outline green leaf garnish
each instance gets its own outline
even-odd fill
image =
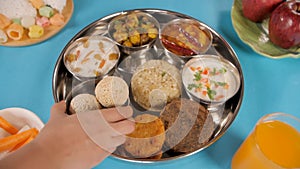
[[[196,81],[200,81],[202,77],[201,75],[202,71],[199,71],[195,73],[194,76],[194,80]]]
[[[219,73],[223,74],[227,72],[228,71],[224,68],[221,68],[219,71]]]
[[[211,90],[208,86],[207,89],[207,93],[210,100],[214,100],[215,95],[217,94],[215,90]]]
[[[219,86],[223,86],[222,87],[226,85],[228,83],[224,82],[217,82],[215,83]]]
[[[212,72],[211,73],[213,76],[216,75],[217,71],[218,70],[214,67]]]
[[[202,84],[188,84],[188,88],[187,86],[188,90],[192,90],[194,88],[201,88]]]

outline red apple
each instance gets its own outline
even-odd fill
[[[242,0],[242,5],[243,15],[250,20],[254,22],[261,22],[265,19],[269,17],[271,13],[277,6],[283,2],[283,0]]]
[[[283,48],[289,48],[300,45],[300,0],[290,0],[292,1],[287,1],[278,6],[272,13],[270,18],[269,25],[269,35],[270,41],[279,46]]]

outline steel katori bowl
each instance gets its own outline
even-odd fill
[[[175,60],[179,58],[186,61],[194,57],[197,57],[201,54],[205,54],[212,45],[213,37],[211,31],[202,23],[197,20],[193,19],[185,19],[179,18],[181,19],[176,19],[172,20],[164,25],[161,30],[160,35],[160,41],[165,50],[166,55],[167,55],[175,59]]]
[[[122,52],[129,55],[135,52],[145,51],[151,48],[154,44],[159,35],[160,24],[158,22],[151,14],[139,11],[132,11],[130,12],[125,12],[117,16],[111,20],[108,24],[108,33],[109,37],[116,42]]]
[[[187,93],[191,99],[201,103],[209,106],[214,105],[224,104],[228,100],[234,96],[239,89],[241,82],[240,75],[238,70],[232,63],[220,56],[214,55],[200,55],[196,58],[190,59],[184,66],[181,73],[184,88]]]
[[[78,38],[74,42],[70,43],[63,55],[63,62],[68,71],[77,79],[81,81],[89,80],[94,79],[100,79],[108,75],[112,74],[119,60],[120,56],[120,52],[116,44],[109,38],[105,36],[97,35],[91,36],[86,36]]]

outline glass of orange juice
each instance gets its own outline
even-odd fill
[[[233,157],[231,165],[232,169],[287,169],[285,168],[294,169],[300,169],[300,119],[291,115],[283,113],[273,113],[263,116],[257,123],[253,130],[239,148]]]

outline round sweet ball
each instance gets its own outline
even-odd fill
[[[125,104],[129,97],[129,91],[127,83],[121,78],[120,77],[112,76],[108,76],[101,80],[97,85],[95,89],[95,93],[96,97],[100,103],[101,104],[105,107],[111,107],[120,106]]]
[[[70,103],[70,111],[72,114],[77,113],[82,113],[82,112],[94,110],[101,109],[101,106],[94,95],[88,94],[79,94],[72,99]]]

